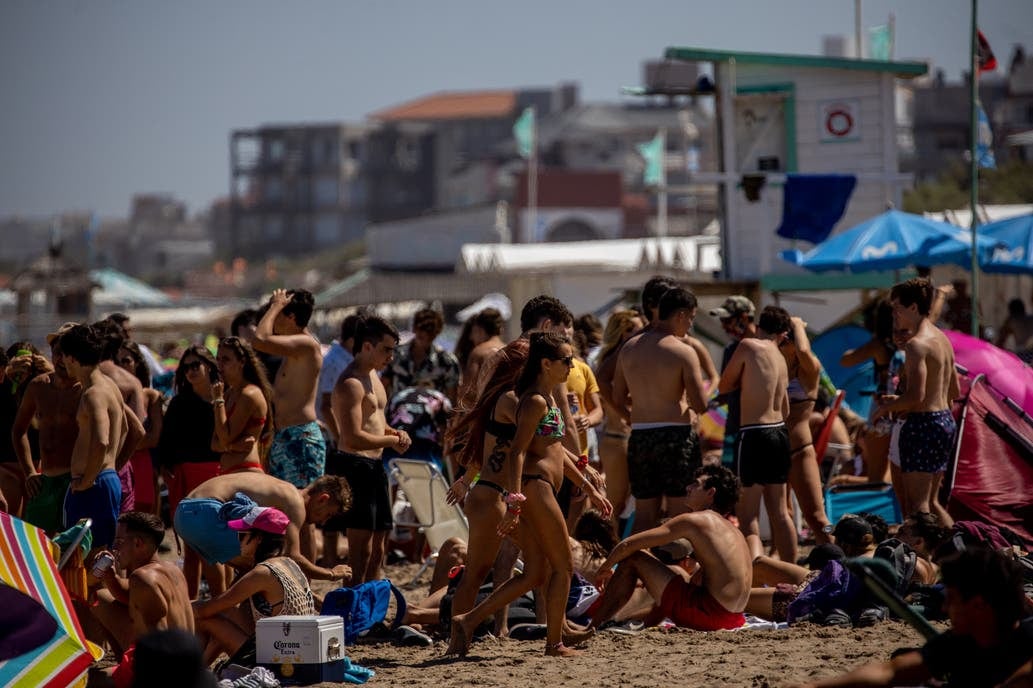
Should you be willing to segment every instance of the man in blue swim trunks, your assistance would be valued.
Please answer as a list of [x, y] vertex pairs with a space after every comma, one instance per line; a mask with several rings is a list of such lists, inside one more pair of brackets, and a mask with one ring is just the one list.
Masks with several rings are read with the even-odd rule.
[[952, 403], [960, 393], [951, 343], [928, 317], [935, 292], [932, 282], [925, 278], [914, 278], [893, 286], [890, 294], [895, 329], [907, 329], [915, 334], [905, 345], [905, 361], [903, 375], [907, 382], [901, 395], [883, 395], [872, 420], [893, 414], [905, 417], [899, 436], [899, 451], [906, 505], [909, 512], [935, 513], [946, 527], [954, 522], [935, 498], [953, 448], [956, 425], [951, 411]]
[[95, 549], [110, 547], [114, 539], [122, 499], [122, 486], [116, 471], [126, 463], [145, 434], [142, 425], [132, 412], [128, 412], [118, 387], [99, 368], [103, 344], [101, 337], [90, 325], [76, 325], [62, 334], [59, 340], [66, 370], [83, 387], [77, 414], [79, 429], [70, 461], [71, 481], [64, 502], [64, 526], [70, 527], [83, 518], [92, 518], [93, 545]]
[[267, 310], [258, 324], [253, 344], [256, 350], [283, 357], [273, 384], [273, 399], [275, 434], [269, 454], [269, 473], [302, 489], [325, 472], [325, 440], [317, 422], [316, 403], [319, 373], [322, 365], [322, 352], [319, 342], [306, 328], [315, 305], [312, 294], [305, 290], [276, 289], [273, 293]]

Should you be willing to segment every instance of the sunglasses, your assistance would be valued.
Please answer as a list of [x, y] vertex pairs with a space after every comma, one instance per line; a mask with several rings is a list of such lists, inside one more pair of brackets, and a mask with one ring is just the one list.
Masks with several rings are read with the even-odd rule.
[[568, 367], [573, 367], [574, 363], [574, 357], [575, 356], [571, 355], [566, 357], [552, 359], [554, 360], [564, 362]]
[[187, 363], [182, 363], [181, 366], [187, 372], [196, 371], [200, 370], [204, 363], [198, 360]]

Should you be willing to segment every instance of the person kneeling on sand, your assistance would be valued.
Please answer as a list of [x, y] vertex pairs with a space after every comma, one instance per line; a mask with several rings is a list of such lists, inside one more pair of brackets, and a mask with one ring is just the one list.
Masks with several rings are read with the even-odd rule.
[[222, 652], [226, 652], [235, 664], [254, 665], [255, 624], [262, 618], [285, 615], [315, 615], [313, 596], [307, 579], [296, 562], [284, 554], [286, 542], [285, 537], [290, 521], [281, 510], [271, 507], [256, 507], [243, 518], [228, 521], [227, 526], [237, 534], [240, 542], [241, 564], [238, 570], [247, 571], [227, 591], [208, 601], [195, 603], [194, 610], [198, 632], [205, 644], [204, 661], [208, 665]]
[[[646, 625], [655, 625], [667, 617], [677, 625], [696, 630], [713, 630], [739, 628], [745, 624], [744, 610], [749, 596], [752, 579], [751, 557], [745, 537], [725, 516], [733, 512], [740, 490], [739, 481], [730, 470], [717, 466], [705, 466], [696, 470], [693, 482], [689, 484], [686, 497], [691, 511], [674, 517], [656, 527], [633, 535], [618, 544], [600, 567], [596, 585], [604, 591], [592, 618], [591, 628], [598, 628], [615, 616], [630, 599], [640, 579], [657, 604], [646, 619]], [[649, 548], [666, 544], [678, 538], [688, 539], [693, 548], [693, 558], [700, 564], [697, 572], [690, 576], [679, 567], [669, 567], [648, 552]]]

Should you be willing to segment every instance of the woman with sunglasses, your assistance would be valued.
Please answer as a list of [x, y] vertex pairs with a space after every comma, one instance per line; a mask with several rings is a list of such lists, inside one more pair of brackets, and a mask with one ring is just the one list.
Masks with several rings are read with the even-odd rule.
[[133, 469], [136, 510], [160, 516], [160, 491], [158, 477], [152, 458], [152, 450], [156, 447], [160, 437], [163, 421], [164, 395], [151, 386], [150, 370], [137, 343], [126, 340], [117, 354], [116, 364], [133, 374], [140, 382], [143, 389], [146, 415], [142, 420], [146, 433], [144, 438], [130, 459]]
[[[529, 357], [514, 388], [519, 397], [516, 413], [516, 431], [506, 464], [505, 513], [498, 527], [499, 536], [511, 536], [519, 522], [521, 526], [520, 542], [526, 564], [523, 573], [508, 580], [471, 611], [454, 617], [449, 649], [462, 657], [467, 653], [473, 632], [481, 622], [532, 588], [545, 587], [547, 633], [545, 655], [550, 656], [573, 656], [580, 653], [564, 644], [565, 607], [573, 569], [572, 557], [565, 520], [556, 497], [565, 474], [578, 481], [578, 485], [587, 490], [593, 502], [609, 511], [609, 504], [580, 472], [561, 444], [565, 429], [560, 411], [552, 395], [552, 389], [566, 380], [573, 365], [573, 350], [568, 337], [550, 332], [535, 332], [530, 335]], [[590, 633], [568, 634], [567, 638], [575, 642], [586, 640]]]
[[272, 437], [269, 419], [271, 388], [262, 365], [250, 345], [239, 337], [227, 337], [220, 342], [216, 358], [222, 381], [214, 383], [212, 388], [213, 398], [214, 428], [213, 448], [221, 452], [221, 473], [242, 472], [265, 472], [265, 460]]
[[[158, 464], [167, 487], [170, 513], [174, 513], [180, 501], [202, 483], [218, 475], [221, 455], [212, 449], [214, 422], [212, 406], [212, 387], [219, 379], [216, 361], [204, 346], [194, 345], [187, 348], [181, 357], [174, 376], [174, 394], [165, 413], [157, 449]], [[192, 548], [185, 547], [183, 568], [191, 598], [196, 600], [200, 581], [202, 561]], [[225, 578], [221, 566], [204, 564], [205, 578], [213, 595], [225, 589]]]

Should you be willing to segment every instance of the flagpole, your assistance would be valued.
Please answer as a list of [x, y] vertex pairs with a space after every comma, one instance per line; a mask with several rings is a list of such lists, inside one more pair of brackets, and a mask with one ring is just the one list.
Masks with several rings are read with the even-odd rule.
[[862, 59], [863, 55], [862, 44], [862, 23], [861, 0], [855, 0], [855, 51], [857, 59]]
[[972, 294], [971, 323], [971, 334], [975, 337], [979, 337], [979, 270], [977, 244], [978, 171], [979, 167], [978, 152], [978, 76], [979, 72], [978, 51], [977, 0], [971, 0], [971, 18], [970, 59], [971, 78], [970, 83], [971, 94], [970, 101], [970, 195], [971, 215], [970, 225], [971, 239], [971, 284]]
[[538, 241], [542, 238], [537, 236], [537, 218], [538, 210], [537, 206], [538, 186], [538, 160], [537, 149], [538, 139], [536, 107], [532, 106], [531, 148], [528, 163], [528, 237], [530, 241]]
[[657, 237], [666, 237], [668, 232], [668, 209], [667, 180], [665, 160], [666, 144], [666, 128], [660, 128], [659, 135], [661, 144], [660, 149], [660, 164], [658, 194], [658, 214]]

